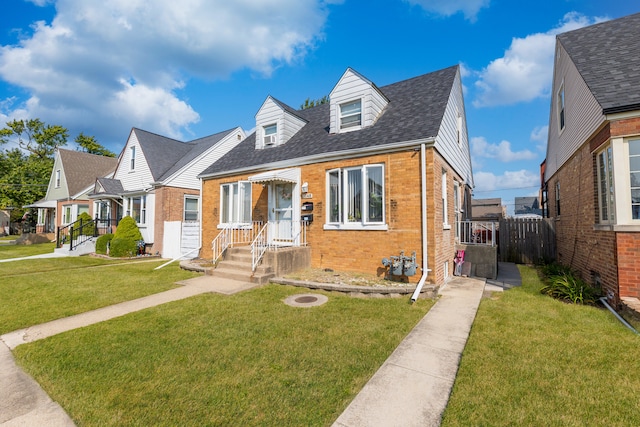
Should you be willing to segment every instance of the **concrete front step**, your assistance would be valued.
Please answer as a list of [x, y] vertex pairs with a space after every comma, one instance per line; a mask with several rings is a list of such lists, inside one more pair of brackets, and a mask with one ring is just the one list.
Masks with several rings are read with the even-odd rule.
[[239, 268], [235, 266], [226, 265], [226, 261], [222, 261], [214, 270], [211, 271], [211, 276], [223, 278], [228, 278], [234, 280], [254, 283], [263, 284], [268, 283], [271, 278], [275, 276], [275, 274], [270, 272], [262, 272], [258, 270], [254, 273], [251, 270], [250, 263], [243, 268]]

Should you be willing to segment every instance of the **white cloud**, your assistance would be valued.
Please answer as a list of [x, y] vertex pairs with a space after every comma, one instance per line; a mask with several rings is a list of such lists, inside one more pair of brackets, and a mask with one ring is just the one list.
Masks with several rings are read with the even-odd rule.
[[405, 0], [414, 5], [419, 5], [428, 12], [429, 12], [448, 17], [461, 12], [467, 20], [474, 22], [480, 9], [489, 6], [490, 0]]
[[[177, 137], [198, 119], [198, 115], [178, 94], [186, 79], [193, 76], [206, 79], [223, 78], [238, 70], [249, 69], [266, 76], [282, 65], [293, 63], [303, 57], [322, 37], [322, 32], [328, 13], [326, 5], [337, 1], [311, 0], [277, 0], [232, 2], [225, 0], [155, 0], [115, 0], [96, 2], [81, 0], [56, 0], [56, 16], [51, 23], [34, 23], [33, 35], [14, 46], [0, 46], [0, 79], [27, 90], [32, 98], [18, 107], [29, 116], [70, 127], [99, 128], [120, 129], [135, 126]], [[44, 5], [52, 0], [30, 0], [35, 4]], [[14, 118], [18, 110], [2, 112]], [[54, 120], [64, 115], [64, 122]]]
[[483, 137], [471, 137], [471, 145], [472, 157], [478, 157], [495, 159], [504, 162], [509, 162], [521, 160], [529, 160], [534, 159], [538, 156], [529, 150], [512, 151], [510, 142], [505, 140], [504, 140], [497, 144], [490, 143]]
[[540, 180], [539, 174], [524, 169], [517, 171], [504, 171], [502, 175], [496, 175], [490, 172], [474, 172], [475, 191], [479, 193], [499, 190], [512, 189], [525, 189], [539, 186]]
[[603, 18], [590, 18], [577, 13], [573, 12], [565, 15], [563, 19], [558, 26], [544, 33], [535, 33], [522, 38], [513, 38], [510, 46], [505, 52], [504, 56], [491, 61], [488, 66], [481, 71], [475, 85], [479, 93], [473, 102], [473, 106], [480, 107], [506, 105], [530, 101], [537, 98], [548, 96], [551, 84], [553, 68], [556, 35], [565, 32], [603, 21]]
[[548, 135], [548, 126], [546, 125], [544, 126], [539, 126], [534, 128], [531, 133], [530, 138], [533, 141], [537, 141], [546, 142]]

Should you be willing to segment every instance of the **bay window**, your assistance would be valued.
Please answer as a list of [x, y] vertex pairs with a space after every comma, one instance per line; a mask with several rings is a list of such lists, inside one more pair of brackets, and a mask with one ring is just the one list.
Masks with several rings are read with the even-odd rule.
[[383, 165], [366, 165], [358, 167], [334, 169], [327, 172], [327, 190], [328, 198], [327, 225], [333, 225], [332, 229], [337, 228], [341, 225], [351, 228], [365, 227], [369, 225], [383, 225], [385, 220], [384, 209], [384, 170]]
[[251, 183], [247, 181], [240, 181], [221, 185], [220, 212], [220, 224], [244, 224], [251, 223], [251, 203], [252, 199], [251, 188]]

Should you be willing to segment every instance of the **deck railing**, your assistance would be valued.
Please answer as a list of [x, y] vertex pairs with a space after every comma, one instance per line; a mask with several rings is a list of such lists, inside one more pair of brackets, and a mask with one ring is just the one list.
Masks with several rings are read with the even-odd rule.
[[496, 246], [497, 240], [498, 223], [494, 222], [468, 221], [459, 221], [457, 224], [457, 235], [458, 243], [470, 245], [479, 245]]

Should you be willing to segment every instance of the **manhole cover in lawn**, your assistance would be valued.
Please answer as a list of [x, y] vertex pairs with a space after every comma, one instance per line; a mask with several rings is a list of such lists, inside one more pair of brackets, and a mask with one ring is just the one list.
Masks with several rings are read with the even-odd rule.
[[285, 304], [295, 307], [310, 307], [322, 305], [328, 301], [328, 299], [326, 296], [319, 294], [299, 294], [290, 296], [284, 300]]

